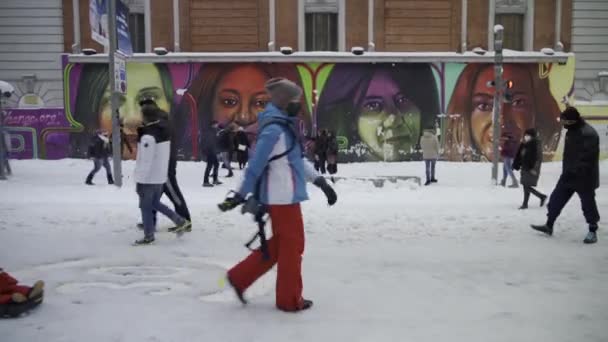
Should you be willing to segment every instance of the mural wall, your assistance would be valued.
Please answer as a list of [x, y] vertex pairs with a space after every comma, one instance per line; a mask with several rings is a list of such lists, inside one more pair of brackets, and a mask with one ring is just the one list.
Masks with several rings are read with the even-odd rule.
[[[492, 158], [491, 118], [494, 89], [486, 84], [494, 77], [492, 64], [430, 63], [349, 63], [339, 64], [317, 63], [215, 63], [159, 64], [127, 63], [127, 94], [121, 98], [120, 116], [129, 141], [134, 145], [137, 127], [141, 121], [138, 103], [141, 98], [153, 97], [161, 107], [170, 113], [179, 135], [179, 155], [184, 160], [199, 159], [201, 143], [212, 120], [245, 128], [251, 139], [255, 140], [257, 115], [269, 101], [264, 91], [264, 83], [272, 77], [287, 77], [304, 87], [303, 109], [300, 115], [300, 132], [303, 137], [310, 137], [319, 129], [333, 130], [338, 137], [341, 161], [403, 161], [419, 159], [417, 145], [423, 129], [432, 127], [439, 130], [444, 147], [443, 158], [454, 161], [486, 161]], [[536, 127], [540, 132], [546, 160], [554, 159], [562, 134], [558, 119], [560, 112], [572, 96], [574, 63], [573, 58], [566, 64], [508, 64], [504, 66], [504, 78], [514, 82], [512, 102], [503, 104], [501, 123], [504, 130], [519, 139], [527, 128]], [[66, 64], [64, 70], [64, 87], [66, 94], [64, 126], [54, 132], [64, 137], [65, 146], [44, 157], [85, 157], [90, 136], [100, 129], [111, 131], [107, 65], [90, 64]], [[124, 158], [133, 158], [134, 154], [125, 149]]]

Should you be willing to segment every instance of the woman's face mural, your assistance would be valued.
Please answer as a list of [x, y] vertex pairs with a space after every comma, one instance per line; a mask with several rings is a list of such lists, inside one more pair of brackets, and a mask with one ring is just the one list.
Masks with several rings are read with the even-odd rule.
[[258, 113], [264, 110], [264, 108], [269, 101], [269, 98], [265, 91], [264, 85], [268, 78], [261, 70], [253, 65], [244, 65], [235, 68], [228, 72], [222, 77], [217, 86], [213, 98], [213, 106], [214, 120], [224, 124], [233, 123], [241, 127], [247, 127], [256, 123]]
[[[123, 151], [124, 158], [131, 159], [135, 157], [137, 150], [137, 128], [142, 125], [142, 118], [139, 103], [142, 99], [151, 98], [155, 100], [158, 106], [166, 112], [170, 112], [170, 103], [164, 90], [160, 74], [157, 68], [152, 64], [127, 63], [127, 91], [125, 95], [120, 95], [119, 104], [120, 121], [124, 124], [124, 131], [132, 148], [132, 153], [125, 147]], [[101, 104], [99, 118], [99, 127], [108, 132], [112, 132], [112, 118], [110, 106], [110, 91], [108, 87], [105, 92]]]
[[420, 128], [420, 111], [416, 105], [402, 93], [398, 85], [391, 77], [387, 71], [380, 71], [373, 76], [365, 93], [359, 109], [360, 115], [357, 120], [358, 133], [361, 141], [365, 143], [377, 157], [389, 161], [398, 160], [400, 154], [410, 152], [417, 141]]
[[[510, 133], [518, 141], [522, 138], [525, 130], [535, 126], [535, 115], [534, 110], [536, 106], [533, 91], [529, 74], [527, 70], [516, 65], [504, 65], [503, 80], [513, 82], [513, 86], [510, 90], [512, 97], [511, 102], [503, 103], [500, 115], [502, 133]], [[493, 67], [489, 66], [480, 73], [474, 85], [472, 97], [471, 128], [474, 143], [487, 158], [493, 160], [493, 136], [492, 121], [494, 93], [494, 87], [490, 87], [486, 84], [494, 79]]]

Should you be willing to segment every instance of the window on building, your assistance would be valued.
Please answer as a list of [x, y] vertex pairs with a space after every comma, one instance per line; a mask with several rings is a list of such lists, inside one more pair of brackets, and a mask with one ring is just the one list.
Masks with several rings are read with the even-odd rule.
[[338, 46], [337, 13], [306, 13], [305, 23], [306, 31], [306, 51], [338, 51]]
[[522, 51], [524, 50], [524, 14], [506, 13], [504, 14], [497, 14], [496, 16], [495, 23], [502, 25], [504, 29], [503, 48], [508, 49]]
[[305, 0], [305, 47], [307, 51], [338, 51], [338, 0]]
[[133, 52], [137, 53], [141, 53], [145, 52], [145, 28], [144, 13], [129, 13], [129, 26], [130, 36], [132, 44]]

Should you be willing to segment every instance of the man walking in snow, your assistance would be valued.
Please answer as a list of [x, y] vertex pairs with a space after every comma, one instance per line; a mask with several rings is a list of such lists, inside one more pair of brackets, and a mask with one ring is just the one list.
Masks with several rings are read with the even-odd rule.
[[436, 162], [439, 157], [439, 142], [436, 136], [434, 127], [430, 127], [424, 131], [423, 135], [420, 140], [420, 144], [422, 151], [423, 155], [423, 159], [425, 163], [426, 178], [425, 187], [433, 183], [437, 182], [435, 175], [435, 170]]
[[[179, 138], [175, 133], [175, 128], [169, 114], [158, 107], [154, 99], [145, 99], [139, 102], [140, 108], [148, 105], [156, 107], [161, 120], [165, 122], [169, 130], [171, 144], [168, 171], [168, 178], [163, 187], [163, 192], [169, 199], [172, 203], [177, 214], [189, 221], [191, 221], [190, 213], [186, 202], [182, 194], [176, 178], [177, 162], [177, 142]], [[175, 231], [178, 227], [171, 227], [168, 231]], [[139, 228], [143, 229], [143, 223], [138, 225]], [[156, 222], [156, 213], [154, 217], [154, 222]], [[190, 227], [187, 231], [191, 231]]]
[[154, 214], [159, 211], [173, 221], [177, 227], [176, 232], [181, 233], [190, 228], [190, 222], [177, 214], [160, 202], [163, 191], [163, 187], [167, 180], [171, 147], [169, 130], [167, 122], [161, 119], [158, 107], [154, 105], [143, 105], [142, 110], [144, 126], [138, 129], [138, 146], [135, 171], [136, 189], [138, 194], [144, 229], [144, 238], [136, 241], [135, 245], [144, 245], [154, 242], [155, 224]]
[[307, 200], [306, 181], [311, 181], [323, 191], [327, 197], [329, 206], [337, 201], [337, 195], [325, 180], [302, 155], [303, 151], [298, 139], [295, 127], [296, 117], [300, 110], [300, 98], [302, 91], [295, 83], [283, 78], [273, 78], [266, 83], [266, 89], [272, 100], [258, 116], [259, 131], [254, 154], [247, 167], [243, 182], [234, 196], [226, 198], [219, 206], [222, 211], [233, 209], [244, 202], [247, 195], [253, 193], [253, 199], [262, 204], [263, 210], [269, 213], [272, 224], [272, 238], [267, 242], [266, 259], [263, 250], [256, 250], [228, 272], [227, 278], [242, 303], [246, 304], [243, 292], [278, 262], [276, 292], [276, 307], [281, 310], [292, 312], [309, 309], [313, 302], [302, 297], [303, 289], [301, 271], [301, 260], [304, 249], [304, 230], [300, 202]]
[[564, 148], [562, 166], [562, 173], [554, 190], [549, 199], [547, 220], [544, 225], [532, 225], [532, 228], [552, 236], [554, 223], [561, 212], [574, 193], [577, 193], [581, 201], [583, 213], [589, 226], [589, 232], [583, 242], [589, 244], [597, 242], [597, 230], [600, 217], [595, 199], [595, 191], [599, 186], [599, 137], [595, 129], [585, 122], [575, 107], [568, 107], [561, 115], [561, 122], [567, 130]]
[[84, 184], [93, 185], [92, 181], [96, 173], [100, 170], [102, 166], [105, 167], [108, 184], [114, 184], [114, 182], [110, 167], [109, 158], [111, 156], [112, 152], [110, 141], [107, 132], [100, 130], [92, 137], [90, 143], [88, 151], [89, 157], [93, 159], [94, 164], [94, 168], [88, 175]]

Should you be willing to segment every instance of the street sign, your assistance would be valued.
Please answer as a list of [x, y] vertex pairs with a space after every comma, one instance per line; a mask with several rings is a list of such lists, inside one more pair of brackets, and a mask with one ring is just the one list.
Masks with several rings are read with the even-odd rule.
[[114, 64], [115, 66], [114, 71], [115, 87], [114, 91], [122, 94], [126, 94], [127, 88], [126, 62], [126, 56], [119, 52], [114, 53]]

